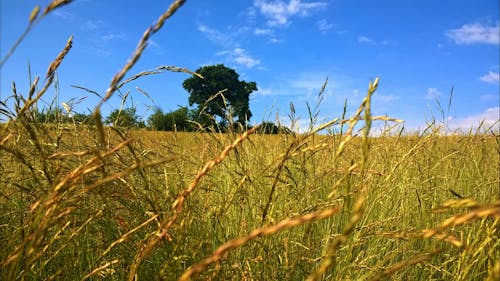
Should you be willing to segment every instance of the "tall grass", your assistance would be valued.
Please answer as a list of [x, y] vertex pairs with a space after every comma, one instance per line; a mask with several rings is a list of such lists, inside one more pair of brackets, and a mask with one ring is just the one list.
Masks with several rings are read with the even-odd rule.
[[[498, 280], [500, 276], [500, 258], [499, 137], [496, 131], [443, 136], [437, 126], [432, 124], [421, 133], [392, 135], [390, 124], [400, 120], [371, 114], [371, 100], [376, 99], [377, 79], [369, 83], [366, 97], [352, 116], [348, 117], [345, 110], [335, 119], [318, 125], [322, 90], [318, 96], [318, 104], [309, 107], [309, 129], [302, 133], [288, 133], [275, 136], [256, 134], [257, 126], [247, 132], [173, 133], [103, 127], [99, 110], [102, 103], [127, 82], [155, 72], [143, 72], [124, 80], [126, 73], [139, 58], [148, 40], [185, 1], [175, 1], [153, 26], [146, 30], [131, 58], [113, 78], [103, 100], [94, 108], [95, 125], [40, 123], [34, 114], [37, 103], [54, 81], [54, 74], [73, 44], [71, 38], [48, 69], [43, 87], [38, 86], [39, 78], [34, 79], [27, 96], [17, 92], [14, 83], [12, 95], [1, 103], [0, 113], [7, 122], [0, 128], [0, 242], [0, 280], [7, 280], [151, 280], [225, 279], [236, 280], [370, 280], [393, 279]], [[387, 126], [377, 138], [369, 135], [374, 122], [386, 122]], [[49, 12], [66, 1], [54, 1], [44, 10]], [[37, 20], [37, 11], [30, 16], [29, 25]], [[291, 105], [291, 123], [297, 122]], [[181, 67], [166, 70], [190, 72]]]

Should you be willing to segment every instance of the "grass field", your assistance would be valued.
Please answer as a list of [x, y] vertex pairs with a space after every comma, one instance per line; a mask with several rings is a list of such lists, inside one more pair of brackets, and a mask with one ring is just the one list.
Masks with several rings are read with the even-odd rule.
[[[379, 280], [500, 280], [500, 274], [500, 138], [496, 126], [459, 134], [446, 133], [438, 122], [417, 133], [388, 130], [397, 119], [371, 115], [371, 97], [376, 91], [378, 79], [370, 82], [366, 97], [354, 115], [347, 117], [341, 113], [338, 118], [323, 124], [312, 124], [310, 129], [299, 134], [263, 135], [250, 130], [246, 132], [176, 133], [103, 127], [99, 103], [94, 110], [95, 125], [38, 123], [32, 114], [37, 102], [53, 83], [55, 72], [71, 48], [71, 39], [50, 66], [42, 86], [35, 78], [28, 96], [22, 96], [14, 90], [9, 102], [3, 101], [0, 113], [6, 122], [0, 128], [0, 280]], [[140, 56], [147, 40], [184, 1], [176, 1], [145, 34], [132, 58], [113, 79], [103, 102], [113, 95], [125, 74]], [[372, 127], [387, 122], [387, 126], [376, 138], [370, 133]], [[53, 1], [42, 14], [46, 14], [68, 1]], [[34, 11], [29, 22], [36, 22], [38, 11]]]
[[[248, 135], [245, 140], [238, 134], [135, 131], [108, 128], [78, 127], [39, 124], [21, 118], [2, 127], [1, 158], [0, 239], [2, 244], [0, 279], [43, 280], [53, 278], [64, 280], [96, 279], [124, 280], [132, 273], [131, 278], [174, 280], [190, 269], [196, 268], [200, 279], [225, 280], [300, 280], [321, 275], [326, 280], [375, 280], [389, 278], [395, 280], [497, 280], [500, 263], [498, 175], [499, 157], [498, 136], [483, 134], [459, 136], [440, 136], [430, 128], [427, 134], [408, 136], [354, 137], [350, 139], [345, 135]], [[227, 154], [221, 154], [233, 141], [242, 141]]]

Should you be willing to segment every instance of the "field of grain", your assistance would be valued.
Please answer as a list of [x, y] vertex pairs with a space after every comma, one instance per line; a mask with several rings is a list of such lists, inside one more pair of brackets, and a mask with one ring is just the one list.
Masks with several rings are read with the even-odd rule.
[[[370, 82], [366, 96], [352, 117], [340, 112], [338, 118], [321, 124], [311, 115], [313, 123], [306, 132], [269, 135], [257, 133], [257, 126], [247, 131], [211, 132], [159, 132], [103, 126], [100, 108], [117, 90], [126, 73], [139, 58], [148, 40], [185, 1], [176, 1], [144, 34], [131, 58], [113, 78], [107, 92], [92, 113], [93, 125], [73, 123], [40, 123], [34, 116], [37, 103], [54, 81], [55, 72], [71, 48], [72, 37], [49, 67], [44, 80], [34, 79], [26, 97], [15, 91], [1, 103], [0, 155], [0, 280], [385, 280], [500, 280], [500, 274], [500, 138], [496, 127], [478, 129], [469, 133], [451, 134], [437, 122], [418, 132], [411, 133], [389, 127], [400, 120], [371, 114], [371, 98], [378, 86], [378, 78]], [[67, 1], [53, 1], [39, 16], [40, 8], [33, 10], [29, 20], [32, 25]], [[373, 125], [387, 124], [376, 137], [371, 133]]]
[[495, 279], [498, 275], [500, 242], [498, 238], [500, 205], [498, 201], [499, 167], [498, 137], [490, 135], [440, 136], [431, 132], [424, 135], [367, 138], [332, 135], [248, 135], [213, 133], [176, 133], [123, 130], [104, 128], [101, 135], [94, 127], [57, 128], [21, 120], [2, 126], [1, 161], [0, 235], [3, 245], [1, 270], [2, 280], [21, 279], [99, 279], [122, 280], [127, 278], [173, 280], [184, 274], [193, 274], [201, 279], [270, 280], [334, 279], [351, 280], [406, 279], [467, 280]]

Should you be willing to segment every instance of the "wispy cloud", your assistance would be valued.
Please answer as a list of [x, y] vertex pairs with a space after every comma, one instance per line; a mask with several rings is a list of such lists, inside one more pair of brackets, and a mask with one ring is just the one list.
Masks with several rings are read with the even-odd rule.
[[104, 22], [101, 20], [88, 20], [86, 21], [80, 25], [80, 29], [82, 30], [89, 31], [94, 31], [99, 29], [103, 27], [104, 26]]
[[428, 88], [427, 91], [427, 95], [426, 93], [425, 99], [427, 99], [431, 100], [439, 98], [442, 94], [437, 88]]
[[273, 90], [270, 88], [265, 88], [259, 87], [257, 91], [255, 93], [256, 95], [267, 96], [271, 95], [273, 94]]
[[251, 68], [255, 66], [260, 64], [260, 60], [254, 58], [247, 54], [246, 50], [245, 50], [241, 48], [235, 48], [232, 53], [233, 58], [236, 63], [242, 65], [243, 65], [248, 68]]
[[259, 88], [260, 95], [269, 95], [285, 97], [292, 97], [296, 98], [301, 97], [306, 97], [314, 93], [318, 93], [327, 78], [326, 74], [318, 72], [305, 72], [297, 74], [287, 75], [285, 77], [281, 77], [275, 80], [273, 84], [263, 88]]
[[327, 34], [325, 33], [334, 27], [334, 24], [330, 23], [325, 19], [322, 19], [316, 22], [318, 29], [322, 34]]
[[164, 55], [165, 53], [164, 48], [156, 41], [152, 39], [149, 39], [148, 41], [148, 45], [150, 46], [152, 51], [157, 55]]
[[255, 28], [254, 30], [254, 34], [257, 35], [271, 35], [275, 32], [271, 29], [269, 29]]
[[244, 66], [248, 68], [253, 68], [253, 67], [258, 65], [261, 63], [259, 59], [254, 58], [248, 54], [246, 50], [242, 48], [236, 47], [236, 48], [229, 50], [219, 52], [215, 55], [222, 56], [226, 56], [231, 62]]
[[126, 39], [126, 34], [121, 32], [101, 32], [97, 30], [92, 30], [92, 36], [89, 36], [88, 39], [89, 41], [85, 48], [90, 54], [100, 57], [109, 57], [117, 53], [111, 51], [113, 44], [117, 41], [122, 41]]
[[468, 116], [461, 118], [449, 118], [448, 122], [448, 126], [450, 130], [458, 129], [462, 129], [467, 130], [473, 128], [477, 128], [483, 122], [483, 128], [491, 127], [496, 124], [498, 130], [500, 115], [500, 107], [493, 107], [487, 109], [481, 113]]
[[257, 9], [264, 17], [268, 18], [267, 24], [271, 26], [281, 26], [286, 25], [290, 23], [290, 19], [295, 16], [307, 16], [311, 11], [325, 8], [327, 4], [326, 2], [318, 1], [308, 2], [304, 2], [300, 0], [291, 0], [287, 2], [279, 0], [278, 1], [274, 1], [254, 0], [254, 5]]
[[274, 38], [270, 38], [269, 41], [269, 42], [275, 44], [284, 42], [283, 41], [283, 39], [281, 39], [273, 37]]
[[486, 26], [480, 23], [465, 24], [461, 27], [457, 29], [452, 29], [447, 31], [445, 35], [450, 38], [457, 44], [491, 44], [498, 45], [500, 41], [500, 35], [499, 23], [497, 22], [496, 26]]
[[272, 43], [274, 44], [283, 42], [283, 39], [280, 39], [275, 36], [275, 31], [274, 29], [266, 28], [255, 28], [253, 32], [254, 35], [259, 36], [263, 36], [268, 38], [268, 42]]
[[498, 84], [500, 80], [500, 73], [496, 73], [492, 71], [489, 71], [488, 74], [486, 74], [480, 77], [480, 80], [485, 82], [494, 84]]
[[325, 74], [313, 72], [309, 73], [303, 73], [293, 78], [290, 82], [290, 86], [293, 88], [307, 90], [311, 91], [312, 90], [318, 90], [322, 87], [326, 80], [327, 76], [326, 74]]
[[125, 34], [121, 33], [108, 33], [106, 34], [101, 36], [100, 39], [104, 41], [120, 40], [126, 39], [125, 38]]
[[88, 51], [92, 54], [99, 57], [110, 57], [112, 54], [112, 52], [100, 46], [95, 45], [91, 45], [88, 47]]
[[491, 94], [480, 95], [480, 100], [485, 101], [498, 101], [500, 98], [498, 94], [497, 95]]
[[[245, 38], [244, 37], [253, 31], [249, 27], [228, 28], [226, 32], [200, 24], [197, 29], [206, 36], [211, 41], [216, 45], [223, 47], [223, 51], [216, 52], [216, 56], [222, 56], [231, 62], [247, 68], [252, 68], [260, 64], [260, 60], [250, 55], [247, 50], [241, 47], [238, 39]], [[264, 35], [269, 33], [269, 31], [265, 29], [254, 29], [253, 34]]]
[[224, 33], [216, 29], [208, 27], [208, 26], [202, 24], [198, 26], [198, 31], [199, 31], [204, 34], [207, 38], [215, 44], [227, 47], [228, 46], [233, 45], [233, 40], [232, 38], [228, 33]]
[[359, 36], [358, 38], [358, 42], [360, 43], [375, 44], [375, 41], [365, 36]]
[[359, 42], [357, 43], [372, 45], [388, 45], [391, 43], [389, 42], [391, 41], [387, 40], [378, 41], [366, 36], [358, 36], [357, 41]]
[[400, 96], [391, 94], [385, 95], [381, 94], [377, 94], [374, 98], [375, 101], [383, 104], [387, 104], [400, 99]]
[[55, 11], [54, 9], [51, 13], [56, 16], [63, 19], [70, 19], [74, 17], [73, 14], [65, 10], [57, 9]]

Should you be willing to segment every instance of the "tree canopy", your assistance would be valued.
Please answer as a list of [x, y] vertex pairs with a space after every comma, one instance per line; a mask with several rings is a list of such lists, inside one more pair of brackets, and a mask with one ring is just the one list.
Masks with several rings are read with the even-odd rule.
[[204, 79], [194, 75], [183, 82], [184, 89], [190, 94], [189, 99], [189, 105], [193, 107], [194, 103], [198, 106], [197, 111], [202, 112], [215, 117], [220, 117], [223, 123], [230, 123], [229, 117], [233, 118], [237, 116], [237, 122], [243, 125], [251, 118], [252, 114], [249, 107], [249, 97], [252, 92], [257, 90], [257, 86], [256, 82], [239, 81], [239, 75], [236, 71], [221, 64], [206, 66], [200, 68], [195, 71], [202, 75]]
[[188, 120], [190, 119], [189, 112], [187, 107], [180, 107], [179, 109], [166, 113], [163, 112], [160, 108], [156, 108], [154, 112], [148, 119], [148, 123], [149, 127], [155, 130], [168, 131], [192, 131], [192, 126]]
[[105, 122], [106, 124], [115, 126], [120, 127], [141, 127], [139, 128], [145, 127], [144, 122], [140, 120], [140, 117], [136, 113], [136, 108], [126, 108], [124, 109], [116, 109], [112, 111], [108, 117], [106, 117]]

